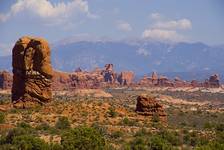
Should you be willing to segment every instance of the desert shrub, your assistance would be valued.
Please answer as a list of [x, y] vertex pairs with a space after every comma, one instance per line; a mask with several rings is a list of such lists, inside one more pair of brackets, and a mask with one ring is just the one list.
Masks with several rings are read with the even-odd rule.
[[132, 141], [131, 141], [130, 145], [126, 145], [125, 148], [125, 149], [130, 150], [148, 150], [148, 146], [144, 138], [145, 137], [137, 137]]
[[107, 112], [110, 118], [111, 117], [113, 118], [117, 116], [117, 113], [113, 107], [110, 107], [108, 112]]
[[31, 125], [25, 122], [21, 122], [17, 124], [17, 127], [28, 129], [29, 128], [33, 128], [30, 126]]
[[103, 136], [107, 135], [107, 131], [105, 127], [101, 126], [97, 123], [93, 123], [92, 125], [92, 129], [93, 128]]
[[195, 150], [224, 150], [224, 144], [222, 143], [221, 143], [214, 141], [213, 141], [209, 142], [209, 143], [205, 145], [201, 145], [196, 147]]
[[19, 135], [21, 136], [17, 136], [13, 139], [12, 143], [17, 149], [28, 150], [46, 150], [50, 149], [49, 145], [42, 140], [42, 139], [35, 137], [31, 135]]
[[62, 116], [64, 117], [60, 117], [57, 121], [55, 127], [58, 129], [69, 129], [70, 127], [70, 123], [68, 119], [69, 118]]
[[44, 122], [42, 123], [36, 127], [36, 130], [41, 130], [45, 131], [50, 129], [50, 127], [48, 123]]
[[143, 128], [139, 130], [135, 133], [134, 137], [135, 135], [135, 137], [140, 136], [144, 136], [149, 135], [151, 134], [147, 132], [146, 129]]
[[179, 139], [179, 134], [177, 132], [164, 130], [160, 132], [159, 135], [161, 135], [162, 138], [166, 140], [174, 146], [177, 146], [181, 144], [180, 140]]
[[149, 144], [149, 149], [152, 150], [169, 150], [173, 149], [171, 144], [164, 139], [159, 136], [156, 135], [152, 137], [152, 139], [151, 137], [149, 142], [148, 146]]
[[2, 112], [0, 112], [0, 123], [4, 123], [5, 121], [5, 114]]
[[10, 143], [8, 144], [12, 143], [13, 139], [18, 136], [25, 135], [29, 134], [29, 131], [23, 128], [15, 128], [11, 130], [10, 130], [7, 135], [6, 134], [5, 141], [2, 143]]
[[170, 143], [158, 135], [154, 135], [150, 136], [143, 136], [137, 137], [128, 144], [130, 145], [125, 145], [124, 149], [135, 150], [170, 150], [174, 149]]
[[215, 126], [216, 131], [220, 131], [223, 132], [224, 130], [224, 123], [220, 123]]
[[158, 121], [159, 123], [160, 119], [158, 114], [154, 114], [152, 117], [152, 122], [156, 123], [155, 122], [157, 123]]
[[57, 144], [50, 144], [50, 150], [64, 150], [62, 145], [55, 143]]
[[82, 126], [70, 130], [64, 133], [62, 136], [61, 144], [62, 144], [64, 150], [89, 150], [87, 149], [96, 150], [103, 150], [105, 147], [105, 140], [103, 136], [96, 130], [93, 128]]
[[112, 133], [111, 136], [111, 137], [116, 139], [121, 137], [125, 134], [121, 131], [116, 131]]
[[18, 127], [11, 130], [6, 134], [5, 135], [1, 135], [0, 140], [0, 149], [3, 150], [63, 150], [61, 145], [57, 144], [49, 144], [47, 143], [43, 140], [38, 137], [37, 136], [37, 135], [32, 133], [26, 128], [25, 128]]
[[205, 122], [203, 128], [206, 129], [211, 129], [215, 126], [213, 124], [209, 122]]
[[132, 120], [130, 120], [126, 117], [122, 120], [121, 120], [120, 124], [123, 125], [132, 126], [136, 125], [136, 122]]

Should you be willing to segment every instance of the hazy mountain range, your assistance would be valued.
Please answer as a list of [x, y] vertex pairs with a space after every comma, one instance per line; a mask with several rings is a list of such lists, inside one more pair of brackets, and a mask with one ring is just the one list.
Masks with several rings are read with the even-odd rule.
[[[200, 79], [212, 73], [218, 73], [223, 74], [224, 62], [223, 60], [224, 56], [224, 46], [211, 46], [201, 43], [187, 43], [183, 42], [179, 43], [170, 43], [150, 41], [135, 40], [131, 41], [114, 41], [110, 40], [104, 41], [99, 40], [97, 41], [84, 41], [67, 39], [53, 44], [52, 46], [52, 59], [53, 67], [58, 70], [67, 71], [71, 72], [72, 71], [79, 67], [86, 70], [91, 70], [97, 67], [103, 67], [106, 63], [113, 63], [116, 71], [127, 70], [133, 70], [138, 76], [155, 71], [162, 73], [168, 76], [174, 76], [178, 75], [186, 79], [192, 78], [196, 78]], [[11, 56], [2, 56], [0, 59], [0, 69], [11, 70]]]

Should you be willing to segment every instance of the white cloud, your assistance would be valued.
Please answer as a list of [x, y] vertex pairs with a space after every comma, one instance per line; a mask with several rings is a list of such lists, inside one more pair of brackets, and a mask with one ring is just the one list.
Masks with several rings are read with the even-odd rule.
[[186, 19], [182, 19], [178, 20], [164, 21], [160, 21], [156, 23], [155, 23], [154, 27], [156, 28], [171, 29], [184, 29], [182, 30], [186, 29], [190, 29], [192, 28], [192, 24], [190, 20]]
[[176, 42], [186, 40], [186, 38], [182, 35], [181, 35], [179, 31], [184, 30], [188, 30], [192, 28], [192, 24], [190, 20], [185, 18], [182, 19], [172, 20], [166, 18], [160, 14], [158, 13], [152, 13], [151, 16], [153, 22], [149, 28], [144, 30], [142, 34], [142, 37], [146, 39], [156, 40], [163, 41], [172, 41]]
[[151, 18], [157, 20], [162, 18], [162, 16], [158, 13], [152, 13], [150, 16]]
[[149, 56], [150, 55], [150, 51], [149, 53], [146, 49], [142, 48], [139, 48], [137, 51], [136, 50], [137, 54], [145, 56]]
[[156, 29], [147, 29], [143, 32], [142, 36], [143, 38], [148, 39], [154, 40], [169, 41], [179, 41], [183, 40], [183, 37], [176, 32], [177, 31], [172, 30]]
[[28, 14], [34, 15], [46, 20], [51, 19], [53, 19], [62, 20], [78, 14], [85, 14], [87, 17], [92, 18], [97, 18], [97, 16], [89, 12], [88, 2], [84, 0], [75, 0], [65, 3], [66, 2], [62, 2], [54, 4], [47, 0], [17, 0], [17, 2], [12, 5], [10, 9], [10, 11], [5, 14], [0, 14], [0, 21], [4, 22], [5, 21], [6, 21], [12, 17], [17, 15], [20, 13], [24, 12]]
[[128, 22], [122, 21], [117, 21], [117, 24], [116, 25], [118, 29], [125, 32], [129, 32], [132, 31], [132, 27], [131, 26]]

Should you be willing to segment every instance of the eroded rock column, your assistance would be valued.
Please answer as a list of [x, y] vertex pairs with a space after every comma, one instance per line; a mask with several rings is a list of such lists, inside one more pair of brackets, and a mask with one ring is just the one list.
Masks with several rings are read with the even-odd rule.
[[24, 108], [29, 107], [34, 104], [43, 104], [52, 100], [52, 92], [51, 88], [52, 80], [52, 69], [50, 55], [50, 50], [49, 45], [47, 41], [41, 38], [25, 37], [21, 37], [16, 43], [13, 49], [12, 63], [13, 69], [13, 78], [12, 97], [12, 101], [15, 107], [22, 107]]

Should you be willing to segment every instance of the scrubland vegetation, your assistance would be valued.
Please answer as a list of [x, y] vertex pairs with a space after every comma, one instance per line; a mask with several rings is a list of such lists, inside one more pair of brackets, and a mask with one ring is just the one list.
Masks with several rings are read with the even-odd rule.
[[[114, 96], [111, 98], [96, 98], [89, 96], [55, 96], [53, 101], [45, 106], [28, 109], [18, 109], [10, 108], [0, 113], [0, 149], [5, 150], [74, 150], [72, 149], [83, 150], [91, 149], [100, 150], [109, 150], [113, 149], [124, 150], [171, 150], [175, 149], [216, 150], [220, 150], [224, 149], [224, 115], [222, 110], [213, 109], [203, 105], [190, 105], [184, 104], [174, 105], [166, 101], [162, 102], [165, 108], [167, 115], [167, 123], [161, 122], [156, 115], [151, 118], [139, 116], [135, 112], [136, 96], [142, 92], [138, 90], [107, 90]], [[159, 95], [168, 95], [174, 98], [178, 97], [188, 101], [190, 96], [186, 93], [174, 92], [172, 93], [156, 93]], [[10, 95], [0, 95], [1, 106], [7, 106], [10, 102]], [[198, 93], [200, 98], [204, 98], [203, 93]], [[210, 95], [211, 100], [218, 95]]]

